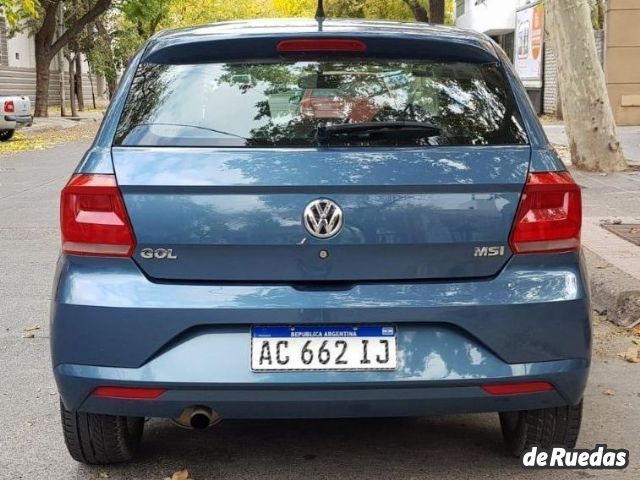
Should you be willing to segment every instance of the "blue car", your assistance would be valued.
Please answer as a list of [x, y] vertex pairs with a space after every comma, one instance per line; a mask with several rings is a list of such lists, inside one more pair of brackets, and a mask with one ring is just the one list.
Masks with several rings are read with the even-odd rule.
[[203, 429], [223, 419], [380, 417], [499, 412], [507, 450], [518, 455], [532, 445], [573, 447], [577, 439], [591, 355], [591, 331], [588, 281], [580, 250], [581, 192], [547, 140], [523, 88], [504, 53], [486, 36], [446, 27], [388, 22], [342, 21], [302, 21], [234, 22], [165, 32], [153, 37], [130, 63], [95, 140], [61, 194], [62, 253], [57, 266], [51, 317], [52, 366], [60, 394], [63, 432], [71, 456], [82, 463], [105, 464], [130, 460], [140, 445], [145, 417], [170, 417], [182, 426]]

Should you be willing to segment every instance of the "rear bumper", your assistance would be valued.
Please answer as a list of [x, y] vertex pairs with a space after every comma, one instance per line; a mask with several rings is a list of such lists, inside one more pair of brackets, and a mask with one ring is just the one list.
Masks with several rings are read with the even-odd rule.
[[[576, 404], [584, 394], [590, 360], [591, 338], [587, 284], [582, 264], [576, 254], [514, 257], [497, 277], [480, 281], [358, 285], [346, 291], [301, 291], [289, 286], [180, 284], [154, 283], [145, 277], [132, 260], [61, 257], [52, 311], [51, 342], [55, 378], [66, 408], [99, 413], [170, 417], [193, 405], [207, 405], [225, 418], [281, 418], [367, 416], [392, 416], [515, 410]], [[393, 372], [297, 372], [255, 373], [250, 370], [250, 326], [258, 324], [353, 324], [357, 323], [394, 324], [398, 326], [399, 369]], [[105, 385], [161, 387], [168, 391], [156, 400], [133, 401], [92, 397], [92, 390]], [[553, 384], [555, 391], [521, 395], [493, 396], [481, 389], [483, 384], [543, 380]]]
[[[588, 367], [585, 361], [561, 361], [536, 364], [512, 365], [514, 375], [505, 378], [408, 381], [388, 379], [380, 382], [331, 382], [329, 374], [311, 383], [286, 383], [252, 384], [224, 383], [149, 381], [149, 368], [129, 370], [63, 365], [56, 369], [56, 379], [67, 408], [96, 413], [152, 417], [178, 417], [185, 408], [196, 406], [207, 406], [224, 418], [321, 418], [411, 416], [520, 410], [553, 407], [578, 403], [587, 381]], [[127, 400], [95, 397], [87, 394], [96, 387], [104, 384], [124, 386], [147, 386], [167, 388], [166, 392], [156, 400]], [[526, 394], [494, 396], [484, 391], [480, 385], [500, 381], [523, 381], [540, 379], [550, 381], [555, 387], [554, 391]]]
[[10, 124], [15, 123], [16, 128], [27, 126], [31, 126], [33, 123], [33, 115], [5, 115], [4, 118], [5, 122]]

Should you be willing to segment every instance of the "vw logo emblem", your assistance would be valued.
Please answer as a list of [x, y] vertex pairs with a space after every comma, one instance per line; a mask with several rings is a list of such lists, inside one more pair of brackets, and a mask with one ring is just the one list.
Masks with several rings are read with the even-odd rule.
[[312, 201], [306, 207], [303, 214], [303, 222], [306, 229], [311, 235], [317, 238], [326, 239], [333, 237], [339, 233], [343, 225], [343, 213], [341, 208], [333, 201], [325, 198], [321, 198]]

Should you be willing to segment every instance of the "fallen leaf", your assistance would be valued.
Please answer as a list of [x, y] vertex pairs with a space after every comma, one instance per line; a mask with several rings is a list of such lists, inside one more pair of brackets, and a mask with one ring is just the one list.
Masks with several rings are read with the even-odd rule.
[[31, 331], [23, 334], [23, 338], [33, 338], [35, 337], [35, 333], [32, 331]]
[[184, 469], [174, 472], [170, 480], [188, 480], [190, 479], [188, 469]]
[[33, 426], [33, 422], [29, 421], [28, 421], [24, 423], [26, 424], [25, 425], [29, 427]]
[[72, 140], [76, 140], [87, 137], [92, 138], [95, 134], [98, 124], [97, 122], [77, 122], [80, 124], [71, 128], [46, 130], [46, 131], [31, 132], [24, 129], [16, 133], [12, 140], [0, 143], [0, 156], [7, 155], [13, 155], [19, 152], [48, 149], [65, 142]]
[[633, 363], [640, 363], [640, 349], [637, 347], [629, 347], [625, 353], [623, 358], [628, 362]]
[[98, 478], [110, 478], [109, 474], [106, 472], [99, 472]]
[[29, 327], [28, 327], [23, 330], [25, 332], [35, 331], [40, 329], [40, 326], [38, 325], [33, 325]]
[[611, 396], [615, 396], [615, 391], [611, 389], [606, 389], [602, 392], [604, 395]]

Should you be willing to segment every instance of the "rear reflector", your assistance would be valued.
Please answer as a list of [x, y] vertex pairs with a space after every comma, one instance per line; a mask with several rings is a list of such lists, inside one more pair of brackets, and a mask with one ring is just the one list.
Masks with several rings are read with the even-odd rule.
[[15, 106], [13, 101], [11, 100], [6, 100], [4, 103], [4, 111], [7, 113], [14, 113], [15, 111]]
[[510, 238], [510, 247], [514, 253], [530, 253], [567, 252], [579, 249], [582, 218], [582, 207], [580, 187], [576, 184], [568, 172], [530, 173], [521, 199]]
[[126, 387], [104, 386], [95, 389], [91, 394], [96, 397], [109, 398], [134, 399], [155, 399], [162, 395], [167, 390], [156, 388], [144, 388]]
[[74, 175], [62, 191], [60, 208], [61, 220], [62, 246], [64, 252], [68, 254], [85, 255], [124, 256], [130, 256], [135, 248], [135, 238], [126, 211], [123, 199], [113, 175], [94, 175], [81, 174]]
[[344, 39], [292, 39], [290, 40], [282, 40], [277, 45], [277, 51], [280, 53], [294, 53], [317, 52], [357, 52], [362, 53], [366, 51], [366, 44], [360, 40]]
[[538, 381], [534, 382], [503, 384], [483, 385], [481, 388], [491, 395], [500, 395], [523, 394], [541, 392], [545, 392], [554, 390], [554, 387], [548, 382]]

